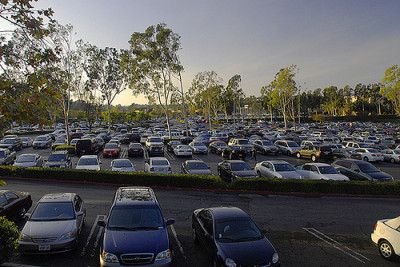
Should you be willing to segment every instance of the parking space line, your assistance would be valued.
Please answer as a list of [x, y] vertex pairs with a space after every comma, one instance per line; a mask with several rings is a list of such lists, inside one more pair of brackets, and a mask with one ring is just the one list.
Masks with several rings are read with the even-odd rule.
[[169, 160], [174, 161], [176, 161], [176, 159], [167, 151], [165, 151], [165, 153]]
[[360, 262], [365, 264], [366, 263], [363, 259], [370, 261], [370, 259], [369, 259], [357, 252], [341, 244], [335, 240], [322, 233], [314, 228], [301, 228], [320, 240], [324, 242], [338, 250], [356, 260]]
[[86, 250], [91, 240], [95, 230], [97, 226], [97, 224], [101, 217], [101, 219], [104, 219], [105, 217], [105, 215], [97, 215], [93, 225], [92, 224], [91, 230], [88, 237], [87, 238], [85, 245], [82, 249], [81, 254], [81, 256], [84, 256], [86, 254]]
[[178, 246], [180, 253], [181, 253], [185, 260], [186, 261], [187, 259], [185, 254], [181, 243], [177, 236], [177, 234], [173, 225], [170, 226], [170, 227], [174, 238]]

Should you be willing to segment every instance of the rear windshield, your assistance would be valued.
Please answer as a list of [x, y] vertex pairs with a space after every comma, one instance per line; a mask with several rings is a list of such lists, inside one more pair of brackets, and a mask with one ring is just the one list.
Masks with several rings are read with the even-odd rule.
[[278, 164], [274, 164], [275, 169], [277, 172], [284, 171], [295, 171], [295, 169], [292, 165], [284, 163], [280, 163]]
[[98, 165], [97, 159], [95, 158], [82, 158], [78, 161], [77, 165]]
[[0, 158], [5, 158], [6, 154], [5, 151], [0, 151]]
[[152, 160], [152, 165], [159, 166], [165, 166], [169, 165], [168, 161], [164, 160]]
[[113, 162], [113, 167], [132, 167], [132, 163], [128, 160], [118, 160]]
[[249, 164], [245, 162], [234, 162], [229, 165], [231, 165], [231, 169], [232, 171], [236, 171], [251, 170], [251, 168]]
[[192, 170], [201, 169], [208, 169], [208, 166], [203, 162], [188, 162], [187, 165], [188, 169], [194, 169]]
[[64, 154], [52, 154], [48, 157], [48, 161], [65, 161], [67, 160], [67, 156]]
[[107, 143], [104, 148], [107, 149], [118, 148], [118, 144], [116, 143]]

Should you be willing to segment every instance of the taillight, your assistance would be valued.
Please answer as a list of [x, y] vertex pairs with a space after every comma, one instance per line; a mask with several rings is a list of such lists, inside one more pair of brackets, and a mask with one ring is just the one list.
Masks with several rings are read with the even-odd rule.
[[374, 227], [374, 231], [375, 231], [377, 227], [377, 223], [375, 223]]
[[373, 157], [374, 155], [374, 157], [378, 155], [376, 154], [372, 154]]

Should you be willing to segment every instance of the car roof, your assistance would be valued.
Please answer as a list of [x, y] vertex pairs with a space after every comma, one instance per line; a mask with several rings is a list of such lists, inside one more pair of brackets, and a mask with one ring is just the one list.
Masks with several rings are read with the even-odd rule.
[[96, 155], [84, 155], [79, 158], [98, 158], [98, 156]]
[[291, 164], [286, 161], [282, 160], [268, 160], [270, 161], [265, 161], [263, 162], [268, 162], [272, 164]]
[[157, 203], [157, 200], [154, 193], [152, 189], [148, 187], [121, 187], [116, 190], [114, 201], [114, 205], [133, 205], [149, 203]]
[[60, 151], [55, 151], [50, 154], [50, 155], [53, 154], [68, 154], [68, 151], [64, 150], [58, 150]]
[[245, 161], [241, 160], [227, 160], [224, 162], [233, 163], [242, 163]]
[[74, 193], [53, 193], [51, 194], [47, 194], [42, 197], [39, 201], [40, 202], [72, 202], [74, 198], [77, 195]]
[[324, 163], [306, 163], [303, 165], [312, 165], [318, 167], [331, 166], [331, 165]]
[[250, 216], [249, 215], [239, 208], [235, 207], [214, 207], [208, 209], [212, 214], [215, 220], [220, 220], [229, 219], [234, 218], [232, 219], [239, 218], [247, 218]]

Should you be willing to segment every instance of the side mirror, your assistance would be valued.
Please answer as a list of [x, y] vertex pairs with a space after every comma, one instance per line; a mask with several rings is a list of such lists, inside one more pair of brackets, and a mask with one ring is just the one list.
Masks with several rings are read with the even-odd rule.
[[106, 226], [106, 222], [103, 220], [99, 220], [97, 223], [97, 225], [101, 227], [105, 227]]
[[172, 225], [176, 222], [175, 221], [174, 219], [167, 219], [165, 223], [167, 227], [168, 226]]
[[29, 219], [31, 215], [30, 213], [25, 213], [24, 216], [25, 219]]

